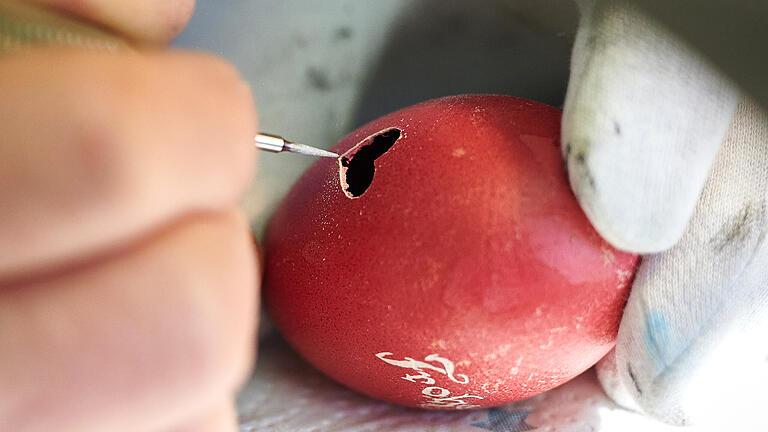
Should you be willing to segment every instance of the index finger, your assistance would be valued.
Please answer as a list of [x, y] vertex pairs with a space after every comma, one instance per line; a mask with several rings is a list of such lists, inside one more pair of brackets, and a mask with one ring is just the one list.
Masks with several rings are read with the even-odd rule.
[[150, 54], [110, 54], [35, 48], [23, 54], [0, 57], [0, 162], [3, 174], [0, 178], [0, 202], [3, 206], [0, 233], [0, 278], [38, 271], [112, 249], [189, 213], [227, 209], [236, 204], [248, 184], [255, 159], [255, 149], [251, 143], [256, 127], [255, 110], [249, 89], [232, 67], [207, 55], [186, 53]]

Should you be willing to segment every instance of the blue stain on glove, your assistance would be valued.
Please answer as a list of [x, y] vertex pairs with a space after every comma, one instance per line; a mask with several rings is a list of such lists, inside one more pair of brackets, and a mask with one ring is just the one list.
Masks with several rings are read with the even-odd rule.
[[666, 369], [677, 354], [672, 348], [673, 343], [669, 335], [670, 327], [663, 313], [659, 312], [647, 312], [645, 318], [645, 326], [644, 337], [649, 358], [654, 366], [657, 377]]

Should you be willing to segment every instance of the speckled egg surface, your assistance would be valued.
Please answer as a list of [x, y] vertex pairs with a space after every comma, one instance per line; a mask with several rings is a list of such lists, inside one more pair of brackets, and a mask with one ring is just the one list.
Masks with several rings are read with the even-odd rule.
[[343, 384], [376, 398], [409, 406], [440, 409], [461, 409], [494, 406], [529, 397], [564, 383], [596, 363], [614, 345], [621, 314], [639, 257], [613, 249], [592, 229], [569, 188], [559, 148], [559, 109], [510, 96], [466, 95], [433, 100], [397, 111], [363, 126], [340, 141], [332, 150], [342, 155], [339, 159], [320, 159], [308, 169], [279, 206], [267, 230], [264, 298], [269, 314], [288, 342], [315, 367]]

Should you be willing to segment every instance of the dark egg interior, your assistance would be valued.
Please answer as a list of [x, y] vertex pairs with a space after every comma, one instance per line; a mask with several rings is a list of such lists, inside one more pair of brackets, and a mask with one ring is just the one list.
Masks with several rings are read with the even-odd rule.
[[340, 176], [342, 187], [347, 197], [352, 198], [361, 197], [372, 183], [375, 171], [374, 161], [386, 153], [401, 136], [401, 130], [396, 128], [390, 128], [367, 138], [344, 154], [340, 158]]

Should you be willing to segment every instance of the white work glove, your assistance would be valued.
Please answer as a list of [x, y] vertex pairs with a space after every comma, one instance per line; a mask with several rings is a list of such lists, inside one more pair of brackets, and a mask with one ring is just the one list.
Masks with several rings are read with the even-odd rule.
[[[651, 18], [635, 4], [619, 1], [580, 0], [581, 20], [573, 52], [571, 75], [564, 109], [562, 143], [572, 188], [593, 225], [603, 237], [620, 249], [647, 254], [639, 268], [620, 327], [617, 346], [598, 366], [598, 376], [606, 392], [619, 404], [673, 424], [690, 424], [725, 415], [729, 406], [752, 403], [755, 371], [766, 366], [768, 317], [768, 200], [768, 120], [767, 115], [680, 37]], [[728, 38], [729, 27], [705, 29]], [[739, 40], [733, 40], [732, 50], [740, 52]]]

